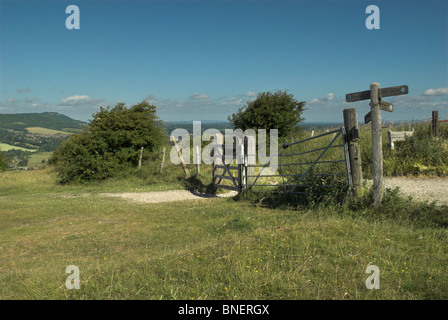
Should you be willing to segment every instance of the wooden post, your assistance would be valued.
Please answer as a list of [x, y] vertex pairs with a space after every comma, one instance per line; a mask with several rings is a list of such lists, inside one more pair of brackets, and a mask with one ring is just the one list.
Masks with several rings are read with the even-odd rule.
[[255, 167], [253, 166], [247, 166], [250, 165], [256, 165], [256, 137], [254, 136], [246, 136], [245, 139], [245, 164], [246, 186], [248, 186], [252, 185], [255, 180]]
[[382, 141], [382, 133], [381, 110], [392, 112], [394, 104], [381, 100], [384, 97], [394, 96], [408, 94], [409, 89], [407, 85], [396, 86], [380, 89], [380, 84], [376, 82], [372, 82], [370, 86], [370, 90], [351, 93], [346, 94], [346, 102], [352, 102], [371, 99], [370, 100], [371, 111], [364, 116], [364, 123], [372, 122], [372, 135], [373, 171], [374, 193], [374, 207], [377, 208], [381, 205], [381, 201], [383, 192], [383, 164]]
[[200, 159], [199, 146], [196, 146], [196, 166], [197, 170], [196, 175], [199, 179], [200, 176]]
[[177, 152], [182, 164], [184, 172], [185, 172], [186, 178], [189, 178], [190, 176], [190, 174], [185, 162], [182, 156], [181, 150], [180, 149], [177, 143], [175, 138], [172, 135], [171, 138], [174, 144], [177, 151]]
[[439, 135], [439, 129], [438, 125], [439, 121], [438, 116], [438, 111], [432, 111], [432, 129], [434, 137]]
[[139, 170], [141, 167], [142, 159], [143, 151], [144, 147], [141, 147], [139, 159], [138, 168]]
[[347, 136], [349, 158], [353, 187], [354, 195], [359, 196], [360, 195], [363, 176], [362, 173], [361, 152], [360, 147], [360, 141], [358, 124], [357, 115], [356, 109], [353, 108], [349, 109], [344, 109], [343, 112], [344, 124]]
[[[237, 161], [238, 171], [238, 182], [239, 192], [240, 192], [246, 187], [245, 178], [246, 178], [245, 175], [244, 155], [244, 143], [243, 143], [235, 147], [239, 148], [240, 158], [236, 157]], [[238, 152], [235, 154], [238, 155]]]
[[164, 146], [162, 153], [162, 160], [160, 169], [160, 173], [162, 173], [163, 168], [165, 159], [165, 148]]
[[378, 209], [381, 205], [381, 203], [383, 192], [383, 163], [382, 140], [382, 130], [381, 111], [379, 102], [380, 100], [379, 94], [380, 84], [376, 82], [372, 82], [370, 86], [370, 98], [372, 130], [373, 173], [374, 202], [374, 207]]

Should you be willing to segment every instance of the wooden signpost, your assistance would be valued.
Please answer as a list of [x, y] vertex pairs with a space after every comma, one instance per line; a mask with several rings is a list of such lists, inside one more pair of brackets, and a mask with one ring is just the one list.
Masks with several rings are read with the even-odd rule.
[[376, 208], [380, 207], [383, 191], [383, 164], [382, 141], [382, 136], [381, 132], [382, 128], [381, 114], [381, 110], [391, 112], [393, 112], [393, 104], [383, 101], [382, 102], [382, 97], [394, 96], [408, 94], [408, 86], [406, 85], [384, 88], [380, 89], [380, 84], [374, 81], [370, 86], [370, 90], [346, 94], [346, 102], [352, 102], [371, 99], [370, 105], [371, 110], [365, 117], [365, 124], [372, 122], [373, 175], [374, 197], [374, 207]]

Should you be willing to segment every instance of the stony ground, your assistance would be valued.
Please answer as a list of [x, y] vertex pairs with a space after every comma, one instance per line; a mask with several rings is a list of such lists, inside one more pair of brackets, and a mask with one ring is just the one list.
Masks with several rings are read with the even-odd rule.
[[169, 191], [146, 192], [128, 193], [103, 193], [102, 195], [108, 196], [119, 197], [132, 200], [143, 203], [151, 203], [168, 202], [184, 200], [199, 199], [210, 199], [224, 197], [231, 197], [237, 194], [236, 192], [232, 191], [228, 193], [215, 195], [196, 193], [190, 191], [184, 190], [173, 190]]
[[404, 194], [409, 195], [419, 200], [426, 200], [430, 202], [436, 201], [440, 204], [444, 204], [448, 205], [448, 178], [416, 178], [396, 177], [391, 178], [385, 178], [384, 183], [385, 188], [392, 188], [399, 187], [401, 192]]
[[[448, 205], [448, 178], [416, 178], [394, 177], [392, 178], [385, 178], [384, 183], [384, 188], [392, 188], [399, 187], [402, 194], [411, 196], [418, 200], [426, 200], [430, 202], [436, 201], [439, 204], [444, 204]], [[151, 203], [166, 202], [195, 199], [210, 199], [222, 197], [231, 197], [237, 194], [232, 191], [232, 192], [216, 195], [203, 194], [191, 192], [186, 190], [175, 190], [171, 191], [151, 192], [127, 193], [104, 193], [103, 195], [123, 198], [143, 203]]]

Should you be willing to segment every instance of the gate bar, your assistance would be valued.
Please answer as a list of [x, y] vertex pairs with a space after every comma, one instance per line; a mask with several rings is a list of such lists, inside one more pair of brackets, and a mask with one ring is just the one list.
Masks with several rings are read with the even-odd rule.
[[[342, 129], [339, 129], [335, 131], [339, 133], [335, 136], [327, 147], [319, 156], [316, 160], [307, 170], [302, 176], [296, 184], [297, 187], [299, 184], [305, 177], [308, 173], [316, 164], [320, 159], [333, 144], [336, 140], [341, 134], [343, 132]], [[292, 193], [296, 188], [295, 186], [289, 193]], [[322, 136], [323, 135], [319, 135], [315, 137]], [[326, 133], [329, 134], [333, 132], [331, 132]], [[307, 138], [310, 139], [312, 138]]]
[[341, 129], [337, 129], [337, 130], [330, 131], [319, 135], [308, 138], [298, 141], [293, 142], [285, 145], [285, 148], [289, 147], [293, 145], [307, 141], [321, 137], [327, 135], [339, 132], [341, 131]]

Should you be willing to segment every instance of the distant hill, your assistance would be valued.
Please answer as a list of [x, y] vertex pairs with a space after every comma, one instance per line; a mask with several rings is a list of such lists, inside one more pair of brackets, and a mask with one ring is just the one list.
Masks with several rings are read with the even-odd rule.
[[0, 114], [0, 128], [8, 129], [16, 131], [25, 131], [26, 128], [31, 127], [37, 127], [68, 132], [73, 132], [78, 129], [81, 129], [87, 125], [85, 122], [73, 119], [65, 115], [54, 112], [46, 112], [42, 113], [28, 113], [6, 114]]

